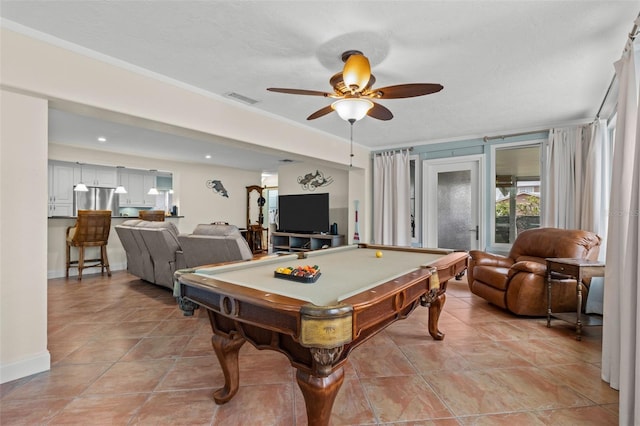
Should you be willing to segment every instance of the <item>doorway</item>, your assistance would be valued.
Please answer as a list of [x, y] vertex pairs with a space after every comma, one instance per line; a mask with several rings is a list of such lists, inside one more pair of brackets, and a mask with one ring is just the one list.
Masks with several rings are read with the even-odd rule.
[[472, 156], [455, 159], [433, 160], [423, 160], [423, 225], [423, 246], [428, 247], [448, 248], [458, 250], [473, 250], [479, 248], [481, 239], [480, 216], [481, 189], [480, 185], [481, 165], [482, 156]]

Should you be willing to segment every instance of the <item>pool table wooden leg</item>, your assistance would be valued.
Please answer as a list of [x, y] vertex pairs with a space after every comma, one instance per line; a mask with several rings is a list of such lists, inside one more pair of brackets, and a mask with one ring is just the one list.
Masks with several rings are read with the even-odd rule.
[[438, 330], [438, 324], [439, 318], [446, 300], [446, 296], [445, 293], [442, 293], [433, 300], [430, 305], [429, 310], [429, 315], [428, 326], [430, 335], [436, 340], [443, 340], [445, 335]]
[[297, 381], [304, 397], [306, 407], [308, 424], [310, 426], [324, 426], [328, 425], [334, 401], [341, 386], [344, 380], [344, 370], [342, 366], [326, 377], [318, 377], [297, 369]]
[[223, 404], [227, 402], [237, 393], [239, 385], [239, 368], [238, 357], [239, 351], [246, 340], [237, 334], [233, 334], [231, 338], [222, 337], [215, 334], [212, 337], [212, 344], [224, 374], [225, 380], [225, 386], [215, 391], [213, 396], [216, 404]]

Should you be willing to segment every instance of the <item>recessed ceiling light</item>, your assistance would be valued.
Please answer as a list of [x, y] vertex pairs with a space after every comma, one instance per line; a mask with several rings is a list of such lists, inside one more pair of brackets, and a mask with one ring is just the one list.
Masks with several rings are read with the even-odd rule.
[[102, 143], [102, 142], [106, 142], [108, 140], [104, 137], [98, 137], [97, 140]]
[[206, 159], [210, 159], [211, 157], [212, 156], [208, 154], [206, 155], [205, 156]]

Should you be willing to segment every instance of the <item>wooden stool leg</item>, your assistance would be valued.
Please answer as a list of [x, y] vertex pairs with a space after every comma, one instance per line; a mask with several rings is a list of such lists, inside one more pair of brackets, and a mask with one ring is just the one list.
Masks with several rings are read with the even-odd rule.
[[106, 245], [102, 245], [104, 246], [101, 246], [101, 259], [103, 271], [105, 267], [106, 268], [108, 276], [111, 277], [111, 273], [107, 254], [107, 249]]
[[69, 278], [70, 260], [71, 252], [71, 248], [70, 244], [67, 243], [66, 246], [66, 278]]
[[85, 249], [84, 246], [79, 246], [78, 249], [79, 253], [78, 266], [78, 280], [82, 280], [82, 272], [84, 265], [84, 258], [85, 252], [84, 254]]

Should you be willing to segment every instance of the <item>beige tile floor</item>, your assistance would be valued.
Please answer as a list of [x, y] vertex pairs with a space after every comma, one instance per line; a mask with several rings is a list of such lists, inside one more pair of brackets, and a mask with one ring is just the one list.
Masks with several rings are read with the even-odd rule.
[[[239, 393], [228, 403], [219, 407], [212, 400], [212, 391], [223, 385], [223, 376], [210, 344], [210, 327], [202, 311], [194, 318], [183, 317], [169, 290], [139, 280], [125, 272], [115, 272], [111, 278], [88, 274], [80, 283], [74, 279], [49, 280], [49, 349], [52, 359], [52, 370], [0, 385], [0, 424], [10, 425], [307, 425], [303, 397], [295, 382], [294, 371], [284, 355], [269, 351], [259, 351], [247, 344], [241, 349]], [[345, 380], [332, 411], [331, 425], [618, 425], [618, 393], [600, 380], [601, 328], [587, 328], [582, 342], [574, 340], [572, 326], [556, 320], [548, 330], [545, 319], [513, 317], [469, 293], [465, 280], [450, 282], [439, 328], [447, 335], [443, 341], [433, 341], [427, 332], [427, 309], [419, 308], [406, 320], [397, 322], [352, 353], [346, 368]]]

